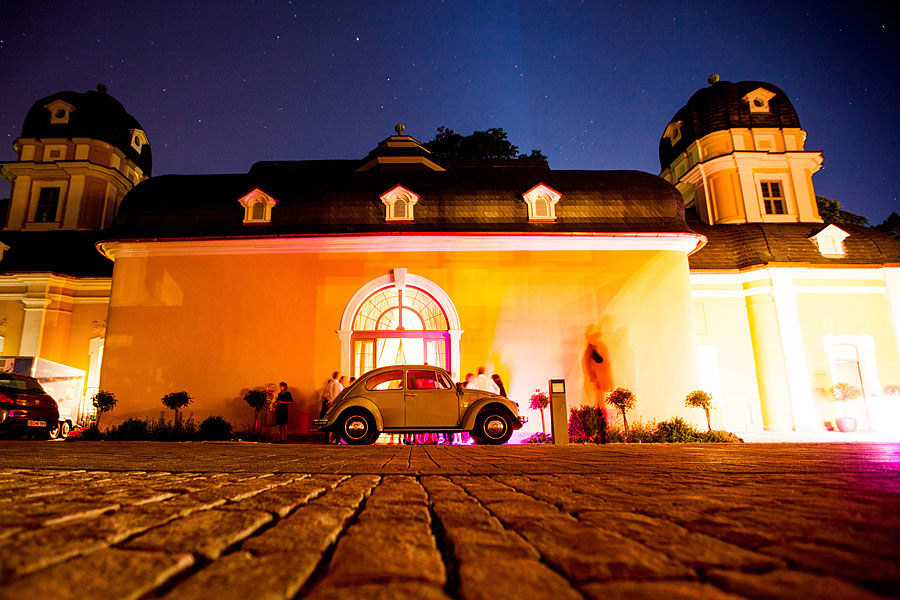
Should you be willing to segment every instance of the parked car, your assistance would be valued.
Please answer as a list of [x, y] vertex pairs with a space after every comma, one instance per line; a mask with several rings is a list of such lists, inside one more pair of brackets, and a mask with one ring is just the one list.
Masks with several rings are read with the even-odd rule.
[[59, 410], [56, 401], [47, 393], [36, 379], [28, 376], [4, 372], [0, 372], [0, 433], [31, 434], [46, 438], [55, 437], [59, 422]]
[[342, 391], [332, 403], [324, 417], [313, 421], [321, 430], [334, 432], [349, 444], [373, 444], [381, 433], [468, 432], [478, 444], [502, 444], [508, 441], [513, 431], [521, 428], [527, 419], [519, 415], [518, 405], [506, 398], [489, 392], [463, 388], [461, 384], [454, 384], [449, 373], [438, 367], [423, 365], [394, 365], [375, 369], [366, 373]]

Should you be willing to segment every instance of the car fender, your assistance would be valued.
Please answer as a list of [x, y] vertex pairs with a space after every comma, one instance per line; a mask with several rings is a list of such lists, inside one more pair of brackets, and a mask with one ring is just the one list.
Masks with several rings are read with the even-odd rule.
[[357, 408], [363, 408], [372, 414], [375, 420], [378, 431], [384, 431], [383, 417], [380, 411], [373, 402], [364, 396], [354, 396], [352, 402], [343, 403], [338, 405], [328, 416], [329, 422], [326, 427], [330, 427], [339, 422], [341, 414], [349, 410]]
[[470, 430], [474, 428], [478, 414], [483, 410], [495, 407], [505, 409], [516, 419], [521, 427], [521, 422], [516, 405], [511, 401], [505, 398], [498, 396], [491, 396], [477, 399], [467, 408], [462, 421], [462, 426], [464, 430]]

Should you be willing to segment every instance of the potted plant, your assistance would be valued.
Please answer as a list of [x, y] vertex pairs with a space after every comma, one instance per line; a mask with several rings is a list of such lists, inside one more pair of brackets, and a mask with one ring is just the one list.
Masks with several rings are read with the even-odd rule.
[[548, 407], [550, 401], [547, 394], [537, 389], [530, 399], [530, 408], [533, 410], [540, 410], [542, 422], [542, 433], [546, 434], [545, 428], [544, 409]]
[[861, 389], [848, 383], [839, 383], [828, 389], [833, 401], [842, 403], [843, 407], [843, 416], [835, 419], [837, 427], [841, 432], [854, 432], [857, 426], [857, 422], [855, 418], [847, 417], [847, 413], [846, 402], [861, 396]]
[[262, 410], [267, 407], [268, 401], [267, 394], [265, 390], [256, 389], [247, 391], [244, 396], [244, 401], [253, 408], [255, 412], [254, 431], [258, 433], [259, 427], [259, 415]]
[[636, 398], [633, 392], [629, 389], [620, 387], [607, 394], [606, 398], [606, 402], [616, 408], [623, 418], [625, 441], [627, 443], [629, 436], [627, 418], [626, 414], [629, 409], [633, 408], [636, 402]]
[[685, 399], [685, 406], [693, 408], [702, 408], [705, 412], [708, 427], [708, 431], [712, 431], [711, 427], [710, 410], [712, 407], [712, 396], [708, 393], [702, 390], [695, 390], [688, 394]]
[[117, 403], [117, 398], [112, 392], [100, 389], [92, 398], [92, 403], [96, 410], [96, 419], [94, 427], [95, 427], [99, 430], [100, 419], [103, 413], [113, 410]]
[[167, 393], [162, 399], [162, 403], [168, 408], [175, 411], [175, 423], [177, 427], [181, 422], [181, 409], [188, 405], [193, 399], [186, 391]]

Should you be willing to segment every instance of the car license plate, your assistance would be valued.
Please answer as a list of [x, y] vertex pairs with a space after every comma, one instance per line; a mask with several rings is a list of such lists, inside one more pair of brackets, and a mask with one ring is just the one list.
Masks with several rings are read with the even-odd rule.
[[46, 427], [46, 421], [36, 420], [27, 420], [26, 425], [29, 427]]

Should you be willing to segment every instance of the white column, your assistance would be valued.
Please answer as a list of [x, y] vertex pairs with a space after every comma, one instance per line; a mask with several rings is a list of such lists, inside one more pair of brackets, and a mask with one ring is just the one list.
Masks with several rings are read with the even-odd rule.
[[889, 311], [892, 323], [893, 335], [899, 357], [900, 355], [900, 268], [896, 267], [886, 267], [882, 269], [887, 291], [887, 296], [889, 307]]
[[772, 291], [785, 360], [785, 365], [794, 431], [815, 429], [815, 422], [812, 396], [809, 383], [809, 377], [796, 300], [797, 294], [792, 281], [792, 272], [787, 269], [769, 268], [772, 285]]
[[350, 375], [351, 363], [351, 354], [352, 350], [351, 345], [352, 330], [339, 330], [335, 332], [338, 333], [341, 344], [341, 373]]
[[48, 298], [26, 298], [22, 300], [24, 307], [24, 319], [20, 346], [19, 355], [24, 356], [38, 356], [40, 351], [43, 329], [46, 313], [46, 309], [51, 302]]

